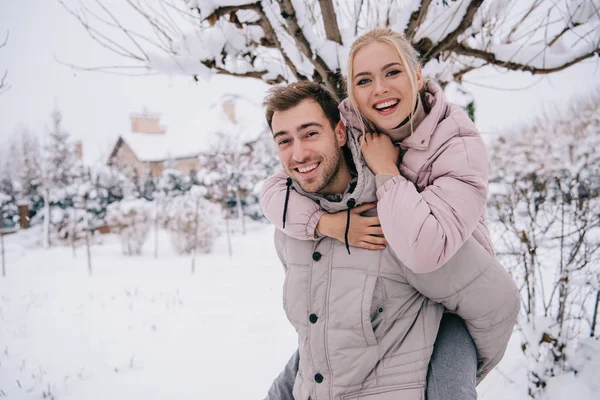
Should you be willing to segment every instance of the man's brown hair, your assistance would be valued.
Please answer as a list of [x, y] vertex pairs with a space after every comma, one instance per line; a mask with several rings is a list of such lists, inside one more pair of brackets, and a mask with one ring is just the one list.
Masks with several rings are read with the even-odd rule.
[[329, 91], [317, 83], [306, 81], [301, 81], [282, 86], [277, 86], [270, 88], [264, 101], [264, 105], [266, 109], [266, 118], [270, 129], [272, 129], [272, 122], [273, 116], [276, 111], [286, 111], [296, 106], [304, 100], [309, 99], [313, 100], [319, 104], [331, 125], [333, 130], [340, 120], [340, 114], [338, 108], [338, 103], [334, 98]]

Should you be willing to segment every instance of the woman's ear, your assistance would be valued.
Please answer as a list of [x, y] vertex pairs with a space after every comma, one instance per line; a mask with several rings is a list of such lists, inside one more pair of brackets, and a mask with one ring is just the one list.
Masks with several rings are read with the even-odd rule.
[[344, 123], [340, 120], [336, 126], [335, 132], [339, 147], [343, 147], [346, 143], [347, 139], [346, 127]]
[[424, 85], [424, 81], [423, 77], [422, 70], [421, 66], [418, 66], [417, 69], [416, 77], [417, 79], [417, 90], [420, 91], [423, 89]]

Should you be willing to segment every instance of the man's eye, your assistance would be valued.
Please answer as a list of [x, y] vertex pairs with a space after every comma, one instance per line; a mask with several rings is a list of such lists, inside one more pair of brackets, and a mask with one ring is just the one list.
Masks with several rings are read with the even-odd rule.
[[308, 137], [314, 136], [318, 134], [318, 132], [314, 131], [312, 131], [308, 133], [307, 136]]
[[366, 78], [360, 80], [356, 83], [357, 87], [358, 85], [362, 85], [366, 84], [370, 82], [370, 79]]
[[278, 146], [281, 146], [286, 144], [289, 143], [289, 139], [284, 139], [277, 142]]

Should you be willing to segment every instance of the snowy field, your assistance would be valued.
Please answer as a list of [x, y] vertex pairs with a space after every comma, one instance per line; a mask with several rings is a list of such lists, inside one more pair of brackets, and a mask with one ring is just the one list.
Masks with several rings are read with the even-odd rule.
[[[153, 259], [150, 239], [143, 255], [138, 257], [122, 257], [117, 237], [111, 235], [103, 236], [101, 244], [93, 245], [93, 276], [88, 275], [84, 250], [79, 248], [75, 257], [68, 246], [42, 250], [36, 240], [41, 236], [36, 228], [5, 237], [7, 253], [7, 276], [0, 279], [0, 398], [15, 399], [97, 400], [114, 399], [262, 399], [271, 383], [295, 349], [295, 332], [286, 319], [281, 304], [282, 268], [275, 254], [272, 242], [273, 227], [262, 224], [253, 224], [246, 235], [235, 234], [233, 238], [234, 256], [229, 258], [225, 237], [220, 237], [213, 254], [198, 256], [195, 275], [190, 272], [191, 258], [174, 255], [166, 232], [160, 239], [159, 258]], [[480, 400], [527, 399], [525, 362], [515, 333], [504, 361], [479, 387]], [[594, 398], [586, 389], [569, 399]], [[551, 399], [568, 398], [553, 395]]]

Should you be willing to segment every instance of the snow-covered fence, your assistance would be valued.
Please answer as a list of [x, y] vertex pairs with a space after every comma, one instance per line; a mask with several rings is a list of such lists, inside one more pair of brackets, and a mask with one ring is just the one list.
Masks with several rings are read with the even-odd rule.
[[522, 337], [522, 347], [527, 357], [529, 378], [529, 395], [534, 398], [542, 397], [544, 389], [552, 377], [568, 373], [576, 373], [578, 366], [575, 354], [581, 340], [589, 336], [598, 337], [597, 318], [600, 288], [600, 156], [593, 150], [600, 146], [600, 92], [589, 98], [577, 101], [571, 110], [541, 118], [514, 135], [501, 138], [491, 148], [491, 177], [492, 183], [489, 204], [490, 227], [495, 240], [498, 254], [520, 285], [522, 301], [522, 316], [519, 326]]

